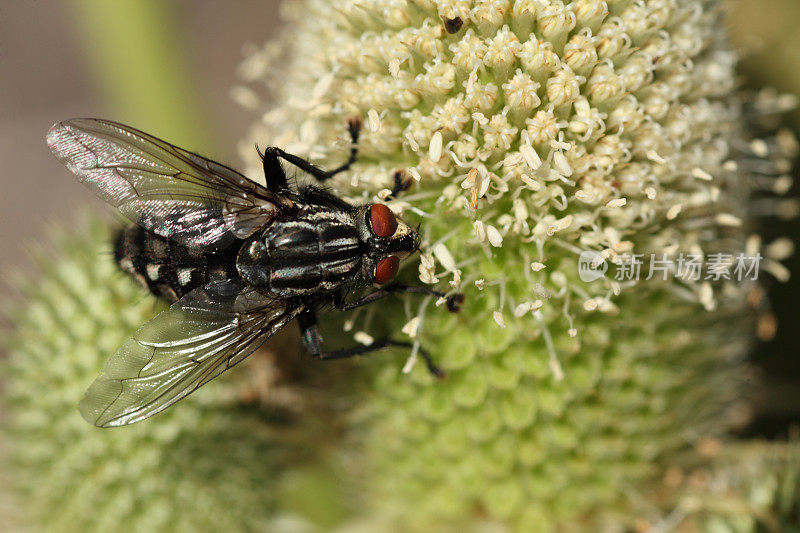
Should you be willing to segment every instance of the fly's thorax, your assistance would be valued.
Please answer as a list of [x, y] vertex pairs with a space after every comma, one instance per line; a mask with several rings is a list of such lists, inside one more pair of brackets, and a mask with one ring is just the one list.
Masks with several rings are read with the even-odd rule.
[[262, 232], [248, 239], [242, 247], [237, 260], [237, 269], [244, 280], [251, 285], [265, 289], [275, 297], [284, 298], [308, 296], [336, 290], [345, 285], [358, 281], [361, 276], [361, 264], [364, 248], [356, 226], [350, 213], [330, 209], [310, 208], [301, 211], [289, 219], [275, 221]]
[[237, 255], [236, 266], [238, 273], [245, 282], [255, 287], [268, 287], [270, 279], [270, 273], [269, 256], [263, 235], [257, 234], [245, 240]]

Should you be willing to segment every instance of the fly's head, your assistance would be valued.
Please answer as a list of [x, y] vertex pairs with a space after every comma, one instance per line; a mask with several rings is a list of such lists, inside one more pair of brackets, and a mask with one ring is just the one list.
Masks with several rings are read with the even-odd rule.
[[418, 250], [419, 246], [419, 236], [414, 229], [395, 216], [389, 208], [383, 204], [376, 203], [362, 206], [358, 208], [355, 218], [360, 237], [365, 246], [366, 256], [363, 265], [363, 274], [365, 278], [379, 285], [389, 283], [397, 273], [400, 261]]

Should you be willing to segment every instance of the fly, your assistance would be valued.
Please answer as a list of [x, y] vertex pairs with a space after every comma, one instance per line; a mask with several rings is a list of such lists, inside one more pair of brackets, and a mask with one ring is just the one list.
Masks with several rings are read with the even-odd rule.
[[[290, 189], [282, 161], [293, 165], [322, 182], [348, 169], [356, 161], [360, 121], [350, 120], [347, 127], [353, 142], [347, 163], [327, 172], [299, 157], [272, 146], [261, 152], [266, 188], [226, 166], [180, 148], [131, 127], [100, 119], [73, 119], [55, 124], [47, 134], [48, 147], [84, 184], [134, 223], [120, 234], [115, 245], [115, 256], [120, 267], [143, 283], [151, 292], [172, 302], [171, 307], [140, 327], [126, 343], [110, 358], [79, 404], [84, 419], [100, 427], [122, 426], [148, 418], [175, 403], [247, 357], [290, 321], [297, 319], [305, 347], [316, 359], [338, 359], [361, 355], [390, 346], [411, 347], [410, 343], [386, 338], [375, 340], [371, 345], [324, 351], [315, 313], [325, 307], [348, 310], [372, 303], [394, 293], [407, 292], [445, 297], [449, 311], [457, 311], [463, 298], [460, 294], [446, 295], [428, 288], [392, 282], [401, 260], [418, 250], [419, 234], [382, 203], [353, 205], [317, 186]], [[395, 173], [393, 194], [397, 195], [409, 187], [401, 171]], [[425, 351], [420, 352], [431, 373], [444, 376]], [[361, 297], [350, 298], [370, 285], [374, 288]]]

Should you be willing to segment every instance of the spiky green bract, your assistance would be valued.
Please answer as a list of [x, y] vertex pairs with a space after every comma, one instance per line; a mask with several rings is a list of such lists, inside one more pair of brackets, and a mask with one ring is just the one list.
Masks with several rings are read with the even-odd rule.
[[136, 328], [161, 310], [157, 302], [117, 269], [110, 254], [112, 237], [105, 224], [96, 220], [80, 225], [75, 234], [57, 233], [50, 245], [37, 253], [41, 272], [33, 277], [18, 276], [12, 287], [20, 294], [7, 308], [13, 330], [6, 333], [5, 344], [10, 355], [3, 365], [5, 427], [3, 447], [10, 455], [3, 477], [9, 480], [20, 505], [15, 517], [37, 531], [261, 531], [273, 509], [277, 466], [288, 455], [275, 436], [280, 426], [271, 425], [257, 409], [242, 406], [233, 387], [225, 383], [212, 383], [177, 406], [147, 421], [126, 428], [98, 429], [83, 420], [77, 410], [78, 402], [105, 362]]
[[[431, 351], [450, 375], [437, 383], [418, 364], [410, 375], [399, 374], [398, 365], [378, 360], [351, 435], [362, 443], [359, 459], [365, 522], [384, 519], [405, 531], [487, 520], [521, 531], [637, 527], [661, 518], [654, 493], [677, 450], [688, 450], [699, 437], [723, 433], [730, 421], [725, 412], [742, 387], [737, 375], [751, 327], [745, 300], [752, 283], [705, 277], [712, 255], [756, 254], [761, 243], [748, 237], [748, 201], [755, 186], [785, 191], [786, 179], [757, 178], [740, 153], [768, 154], [768, 143], [749, 144], [743, 131], [742, 102], [735, 94], [735, 56], [727, 42], [718, 3], [704, 0], [407, 0], [311, 0], [284, 4], [293, 28], [282, 44], [294, 59], [276, 75], [277, 44], [252, 51], [241, 67], [244, 78], [272, 86], [280, 104], [266, 112], [242, 147], [255, 177], [261, 169], [252, 142], [275, 144], [329, 168], [347, 156], [346, 119], [361, 116], [360, 160], [351, 171], [332, 181], [338, 192], [360, 202], [385, 200], [397, 168], [413, 179], [414, 189], [389, 205], [408, 219], [423, 224], [419, 281], [463, 292], [467, 299], [459, 316], [412, 298], [365, 312], [353, 322], [355, 332], [407, 334]], [[696, 280], [650, 270], [650, 258], [677, 263], [691, 255], [705, 257], [704, 273]], [[578, 256], [589, 249], [610, 263], [605, 279], [593, 281], [578, 277]], [[235, 94], [246, 106], [259, 107], [253, 91], [242, 87]], [[634, 259], [644, 262], [638, 275], [624, 266]]]

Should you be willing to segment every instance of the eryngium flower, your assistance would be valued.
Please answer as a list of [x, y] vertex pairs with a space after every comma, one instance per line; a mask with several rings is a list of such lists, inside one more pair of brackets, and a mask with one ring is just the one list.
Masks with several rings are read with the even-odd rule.
[[[337, 191], [358, 201], [385, 200], [396, 169], [415, 179], [413, 191], [389, 205], [407, 218], [421, 220], [425, 242], [418, 272], [421, 281], [464, 292], [466, 301], [461, 315], [450, 315], [428, 302], [387, 305], [355, 318], [355, 330], [402, 331], [432, 352], [450, 376], [434, 383], [419, 365], [407, 376], [389, 356], [374, 355], [376, 371], [353, 434], [361, 439], [365, 515], [403, 515], [404, 524], [428, 526], [437, 518], [490, 518], [530, 531], [568, 524], [655, 522], [661, 512], [650, 497], [678, 452], [689, 450], [698, 439], [720, 435], [731, 425], [742, 383], [740, 362], [751, 335], [752, 315], [746, 300], [759, 301], [756, 284], [722, 277], [692, 281], [658, 273], [647, 281], [647, 257], [677, 262], [682, 253], [705, 258], [760, 253], [760, 240], [750, 234], [749, 204], [755, 188], [788, 191], [789, 178], [769, 175], [776, 166], [751, 160], [770, 154], [770, 142], [750, 140], [743, 130], [743, 101], [735, 91], [735, 54], [727, 42], [719, 2], [696, 0], [518, 0], [345, 0], [286, 3], [284, 13], [293, 26], [281, 42], [250, 50], [241, 70], [245, 80], [267, 85], [277, 96], [277, 108], [262, 107], [253, 87], [238, 87], [233, 95], [245, 105], [265, 112], [241, 149], [254, 177], [261, 171], [252, 143], [279, 145], [324, 167], [333, 167], [347, 157], [346, 119], [361, 116], [366, 124], [355, 169], [333, 181]], [[584, 282], [578, 275], [578, 256], [589, 249], [611, 264], [605, 278]], [[635, 253], [646, 258], [639, 281], [615, 277]], [[778, 263], [764, 259], [760, 268], [785, 276]], [[289, 64], [275, 65], [275, 58], [291, 53]]]

